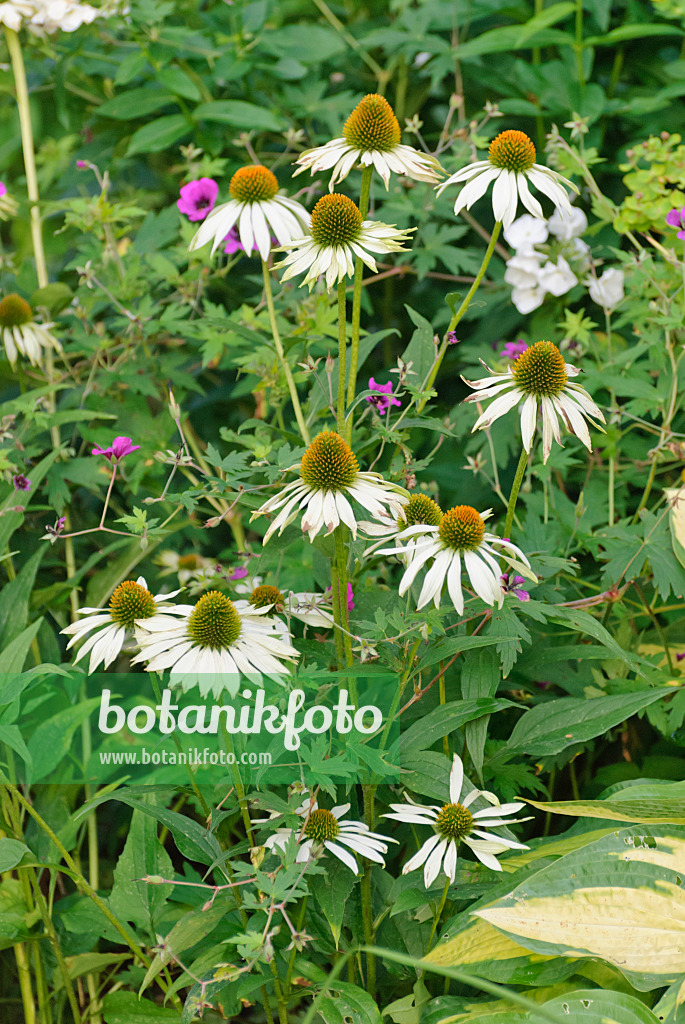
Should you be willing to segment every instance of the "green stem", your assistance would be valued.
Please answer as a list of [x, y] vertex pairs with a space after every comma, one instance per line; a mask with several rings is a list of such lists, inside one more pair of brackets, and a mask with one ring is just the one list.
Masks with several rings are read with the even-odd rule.
[[426, 949], [426, 956], [432, 947], [434, 937], [446, 903], [450, 883], [450, 879], [447, 878], [445, 884], [440, 903], [436, 912]]
[[252, 823], [250, 819], [245, 788], [242, 781], [232, 738], [225, 727], [223, 729], [224, 743], [227, 753], [232, 756], [231, 765], [230, 764], [242, 819], [246, 830], [246, 834], [251, 846], [255, 846], [254, 837], [252, 831]]
[[[445, 663], [443, 659], [439, 663], [439, 667], [440, 673], [438, 682], [439, 684], [439, 702], [442, 707], [446, 704], [445, 669]], [[445, 755], [450, 758], [449, 736], [445, 735], [443, 738], [443, 747]]]
[[277, 965], [274, 956], [271, 960], [270, 966], [273, 977], [274, 990], [277, 998], [279, 1020], [280, 1024], [288, 1024], [287, 1007], [279, 977]]
[[285, 376], [299, 430], [306, 445], [310, 444], [310, 435], [304, 419], [295, 383], [290, 366], [285, 355], [277, 324], [272, 292], [269, 267], [263, 259], [262, 266], [265, 296], [274, 343], [282, 370]]
[[582, 88], [585, 84], [585, 79], [583, 63], [583, 0], [576, 0], [575, 21], [575, 44], [574, 48], [575, 52], [578, 82]]
[[32, 978], [27, 949], [24, 943], [16, 943], [14, 947], [18, 978], [24, 1012], [24, 1024], [36, 1024], [36, 1009], [32, 986]]
[[[502, 221], [497, 221], [494, 226], [493, 231], [480, 268], [468, 292], [456, 313], [452, 316], [444, 339], [440, 348], [434, 364], [421, 390], [428, 392], [432, 388], [449, 344], [449, 334], [454, 330], [465, 314], [468, 309], [472, 299], [484, 276], [495, 248], [502, 226]], [[420, 402], [417, 409], [420, 414], [428, 400], [427, 394]]]
[[[372, 899], [371, 874], [372, 863], [366, 862], [361, 882], [362, 917], [366, 946], [373, 946], [375, 938]], [[373, 832], [374, 824], [374, 806], [376, 786], [372, 785], [363, 785], [363, 794], [365, 821], [369, 829]], [[376, 994], [376, 962], [374, 954], [367, 951], [366, 958], [366, 989], [375, 1000]]]
[[[347, 594], [347, 553], [344, 534], [345, 527], [340, 525], [334, 530], [338, 591], [339, 619], [342, 633], [345, 667], [352, 667], [353, 661], [351, 639], [349, 632]], [[358, 699], [356, 682], [352, 677], [349, 681], [349, 690], [352, 700], [356, 704]]]
[[[358, 256], [355, 260], [352, 311], [352, 334], [350, 358], [350, 371], [347, 389], [347, 402], [348, 406], [353, 403], [356, 393], [356, 386], [359, 358], [361, 303], [363, 272], [363, 262]], [[368, 213], [371, 183], [373, 168], [370, 164], [362, 170], [362, 176], [359, 209], [363, 220]], [[346, 440], [351, 443], [354, 415], [350, 414], [346, 429]]]
[[36, 267], [36, 273], [39, 287], [43, 289], [48, 283], [48, 275], [43, 243], [40, 213], [38, 205], [39, 201], [39, 194], [34, 152], [34, 144], [31, 119], [29, 95], [20, 40], [17, 32], [5, 27], [5, 35], [12, 66], [20, 124], [24, 162], [27, 182], [27, 189], [30, 206], [30, 227]]
[[346, 312], [345, 279], [338, 281], [338, 340], [339, 346], [338, 369], [337, 423], [337, 433], [344, 438], [345, 430], [345, 389], [346, 367]]
[[510, 494], [507, 511], [503, 536], [506, 539], [510, 539], [516, 505], [520, 489], [528, 462], [529, 454], [523, 448], [519, 461]]
[[[285, 989], [288, 994], [291, 988], [292, 977], [294, 970], [297, 953], [297, 948], [293, 946], [290, 957], [285, 980]], [[304, 926], [304, 922], [308, 900], [308, 896], [305, 895], [302, 900], [297, 925], [298, 932], [302, 932]]]

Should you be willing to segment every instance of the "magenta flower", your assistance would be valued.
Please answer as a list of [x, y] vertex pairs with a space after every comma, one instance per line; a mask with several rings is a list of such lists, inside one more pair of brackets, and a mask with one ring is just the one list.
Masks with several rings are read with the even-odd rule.
[[110, 447], [104, 448], [97, 446], [91, 452], [92, 455], [104, 455], [108, 460], [117, 462], [135, 450], [139, 450], [141, 446], [133, 445], [130, 437], [117, 436]]
[[456, 331], [453, 330], [448, 332], [446, 341], [449, 345], [453, 345], [458, 344], [459, 340], [456, 335]]
[[510, 359], [514, 361], [528, 349], [527, 343], [522, 339], [518, 339], [513, 342], [507, 342], [500, 354], [502, 356]]
[[0, 197], [4, 196], [7, 192], [7, 188], [6, 187], [2, 181], [0, 181]]
[[215, 205], [219, 190], [217, 182], [210, 178], [201, 178], [190, 182], [180, 188], [180, 197], [177, 201], [177, 206], [180, 212], [186, 215], [190, 221], [199, 221], [204, 219], [211, 211]]
[[354, 595], [352, 586], [348, 581], [347, 586], [347, 597], [348, 611], [352, 611], [355, 607], [354, 600]]
[[373, 406], [380, 415], [385, 414], [391, 406], [401, 406], [401, 401], [393, 396], [393, 383], [377, 384], [373, 377], [369, 379], [368, 386], [369, 389], [378, 392], [378, 395], [367, 396], [365, 400]]
[[83, 169], [87, 169], [89, 165], [87, 161], [81, 160], [77, 160], [76, 163], [76, 167], [81, 170]]
[[30, 490], [32, 485], [30, 480], [26, 476], [22, 474], [16, 474], [13, 478], [14, 486], [16, 490], [26, 491]]
[[243, 567], [235, 569], [228, 578], [228, 579], [233, 581], [243, 579], [248, 575], [248, 570]]
[[525, 583], [524, 578], [518, 575], [510, 577], [509, 574], [504, 574], [500, 576], [502, 588], [505, 593], [510, 593], [517, 597], [521, 602], [527, 602], [530, 598], [529, 593], [522, 588]]
[[666, 222], [669, 226], [680, 229], [677, 234], [678, 239], [685, 239], [685, 207], [680, 209], [674, 208], [666, 215]]
[[[241, 243], [237, 228], [233, 226], [224, 239], [225, 245], [223, 252], [228, 255], [232, 255], [239, 251], [245, 252], [244, 246]], [[271, 239], [271, 244], [273, 248], [278, 245], [277, 239], [272, 234]], [[252, 252], [259, 251], [256, 241], [253, 244]]]

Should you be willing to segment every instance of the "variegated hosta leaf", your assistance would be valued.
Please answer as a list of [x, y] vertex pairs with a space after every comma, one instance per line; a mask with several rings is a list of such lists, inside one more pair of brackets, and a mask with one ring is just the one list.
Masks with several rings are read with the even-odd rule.
[[634, 827], [615, 832], [556, 861], [527, 879], [507, 896], [474, 913], [531, 951], [554, 956], [597, 956], [618, 968], [641, 991], [671, 983], [685, 969], [685, 830], [674, 826]]
[[636, 997], [628, 994], [600, 989], [575, 990], [567, 995], [559, 996], [544, 1004], [544, 1009], [567, 1024], [659, 1024], [658, 1019], [650, 1009]]
[[601, 800], [542, 802], [527, 800], [531, 805], [547, 812], [579, 817], [588, 817], [648, 824], [666, 823], [685, 824], [685, 783], [646, 783], [628, 787], [613, 794], [607, 799]]

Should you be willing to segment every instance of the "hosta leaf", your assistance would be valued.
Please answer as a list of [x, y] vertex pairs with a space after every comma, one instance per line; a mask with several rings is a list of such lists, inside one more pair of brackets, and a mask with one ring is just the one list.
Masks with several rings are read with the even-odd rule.
[[664, 986], [685, 972], [685, 892], [681, 886], [685, 869], [685, 830], [674, 826], [658, 826], [647, 831], [643, 825], [617, 831], [545, 867], [494, 904], [476, 911], [476, 915], [531, 951], [551, 955], [599, 957], [620, 970], [639, 991]]

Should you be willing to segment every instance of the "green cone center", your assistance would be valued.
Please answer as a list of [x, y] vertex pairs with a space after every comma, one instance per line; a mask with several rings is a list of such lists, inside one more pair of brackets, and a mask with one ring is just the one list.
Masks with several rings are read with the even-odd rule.
[[333, 840], [339, 835], [340, 827], [337, 820], [330, 810], [323, 809], [318, 809], [313, 811], [310, 815], [304, 830], [304, 835], [309, 839], [317, 843], [321, 843], [327, 840]]
[[189, 617], [187, 624], [187, 631], [195, 646], [203, 648], [208, 647], [215, 650], [225, 650], [231, 647], [241, 634], [241, 619], [232, 602], [224, 595], [217, 591], [209, 591], [200, 598]]
[[343, 438], [333, 431], [322, 431], [311, 443], [301, 461], [300, 468], [300, 476], [304, 483], [317, 490], [339, 491], [353, 484], [359, 470], [357, 459]]
[[443, 806], [437, 816], [435, 826], [442, 838], [449, 840], [461, 840], [472, 832], [474, 824], [474, 820], [468, 809], [459, 804], [450, 803]]
[[132, 630], [137, 620], [148, 618], [155, 614], [156, 606], [153, 596], [146, 588], [134, 581], [124, 581], [114, 591], [110, 599], [109, 608], [112, 620], [119, 625]]
[[561, 393], [568, 382], [568, 378], [563, 357], [560, 351], [552, 342], [540, 341], [531, 346], [517, 358], [512, 367], [512, 376], [517, 385], [524, 393], [540, 397], [553, 397]]

